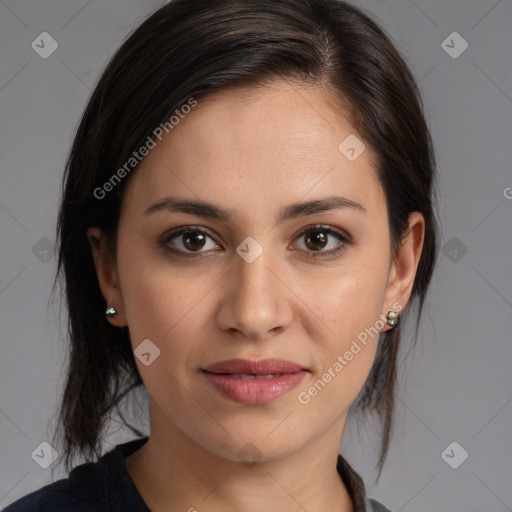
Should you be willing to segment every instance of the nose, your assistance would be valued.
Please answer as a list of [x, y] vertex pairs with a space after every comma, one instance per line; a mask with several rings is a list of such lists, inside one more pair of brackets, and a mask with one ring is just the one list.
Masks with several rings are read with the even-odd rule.
[[227, 282], [218, 315], [219, 328], [228, 331], [237, 332], [254, 341], [263, 340], [280, 333], [289, 326], [293, 318], [292, 303], [293, 293], [289, 290], [276, 262], [271, 257], [270, 251], [264, 249], [262, 253], [253, 261], [249, 263], [236, 254], [232, 271], [226, 276]]

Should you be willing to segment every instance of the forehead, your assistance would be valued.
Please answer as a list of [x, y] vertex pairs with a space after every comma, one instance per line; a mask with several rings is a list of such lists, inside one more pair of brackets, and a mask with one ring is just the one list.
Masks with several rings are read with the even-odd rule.
[[278, 83], [258, 88], [230, 88], [198, 100], [197, 106], [179, 122], [145, 158], [134, 173], [125, 191], [132, 204], [153, 202], [169, 192], [204, 198], [215, 196], [219, 201], [230, 202], [233, 209], [257, 201], [293, 202], [308, 194], [310, 199], [335, 192], [342, 194], [358, 202], [382, 202], [382, 192], [375, 170], [373, 153], [368, 145], [356, 160], [350, 161], [338, 146], [349, 137], [357, 137], [349, 120], [349, 113], [334, 102], [331, 95], [321, 88], [290, 83]]

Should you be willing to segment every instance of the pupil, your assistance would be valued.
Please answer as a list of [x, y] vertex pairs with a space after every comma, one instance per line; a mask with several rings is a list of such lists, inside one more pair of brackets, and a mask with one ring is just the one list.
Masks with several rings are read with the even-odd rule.
[[[307, 244], [310, 249], [322, 249], [325, 245], [327, 241], [327, 236], [326, 238], [325, 233], [319, 232], [314, 232], [313, 234], [307, 237]], [[308, 244], [310, 240], [313, 240], [312, 244]], [[315, 246], [315, 244], [320, 244], [320, 247]], [[310, 246], [313, 245], [313, 247]]]
[[[326, 246], [327, 238], [324, 233], [320, 232], [314, 232], [307, 237], [307, 244], [309, 248], [315, 250], [321, 249]], [[194, 232], [185, 237], [185, 244], [189, 250], [195, 250], [200, 249], [204, 246], [205, 240], [204, 235], [198, 232]]]
[[184, 236], [185, 240], [185, 245], [189, 250], [193, 250], [200, 249], [204, 246], [205, 241], [204, 237], [205, 238], [203, 234], [196, 232], [190, 232], [193, 234], [186, 236]]

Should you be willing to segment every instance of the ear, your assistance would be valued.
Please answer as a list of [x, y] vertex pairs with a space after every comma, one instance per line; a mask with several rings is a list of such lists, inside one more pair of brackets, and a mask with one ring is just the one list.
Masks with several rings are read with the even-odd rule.
[[87, 236], [91, 249], [97, 276], [101, 292], [107, 304], [107, 307], [114, 307], [118, 315], [114, 318], [106, 318], [113, 326], [122, 327], [128, 324], [126, 322], [125, 312], [116, 263], [107, 252], [107, 243], [106, 236], [99, 227], [92, 227], [87, 230]]
[[[387, 287], [384, 304], [385, 308], [384, 315], [390, 310], [398, 312], [402, 311], [405, 307], [410, 298], [423, 246], [425, 229], [425, 221], [423, 215], [418, 212], [412, 212], [409, 216], [408, 229], [406, 234], [391, 263], [389, 274]], [[391, 329], [392, 327], [388, 325], [383, 331]]]

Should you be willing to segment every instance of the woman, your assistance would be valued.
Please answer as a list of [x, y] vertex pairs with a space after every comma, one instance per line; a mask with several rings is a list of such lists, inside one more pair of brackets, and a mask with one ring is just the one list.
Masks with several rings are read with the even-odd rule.
[[[58, 228], [59, 270], [64, 277], [69, 311], [70, 361], [61, 406], [60, 432], [67, 469], [77, 454], [88, 459], [65, 478], [16, 501], [5, 512], [56, 510], [63, 511], [294, 510], [387, 511], [387, 507], [368, 497], [360, 476], [338, 452], [349, 412], [376, 411], [383, 422], [379, 472], [384, 464], [392, 430], [396, 365], [401, 322], [416, 299], [419, 319], [436, 257], [436, 224], [432, 204], [434, 154], [417, 87], [406, 64], [384, 32], [363, 11], [338, 0], [219, 0], [215, 1], [173, 0], [143, 23], [113, 57], [95, 89], [80, 123], [67, 164]], [[120, 445], [101, 457], [102, 440], [108, 415], [131, 390], [140, 386], [148, 390], [150, 434]]]

